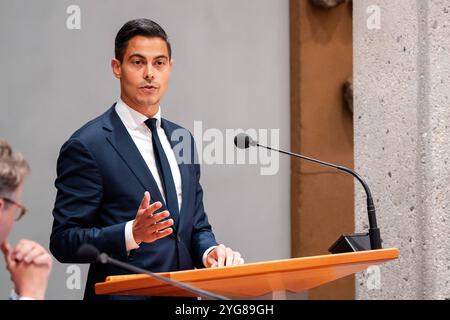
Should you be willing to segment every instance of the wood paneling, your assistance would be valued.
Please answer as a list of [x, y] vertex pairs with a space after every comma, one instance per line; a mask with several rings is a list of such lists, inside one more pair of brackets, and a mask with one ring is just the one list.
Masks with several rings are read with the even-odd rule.
[[[291, 149], [296, 152], [348, 167], [353, 169], [353, 122], [352, 113], [345, 107], [342, 94], [342, 85], [352, 74], [352, 15], [351, 2], [329, 9], [316, 8], [307, 0], [290, 0], [291, 81]], [[343, 233], [354, 232], [354, 181], [351, 176], [299, 160], [291, 159], [291, 215], [292, 257], [300, 257], [326, 254], [329, 246]], [[351, 276], [310, 291], [309, 299], [354, 299], [355, 293], [354, 277]]]

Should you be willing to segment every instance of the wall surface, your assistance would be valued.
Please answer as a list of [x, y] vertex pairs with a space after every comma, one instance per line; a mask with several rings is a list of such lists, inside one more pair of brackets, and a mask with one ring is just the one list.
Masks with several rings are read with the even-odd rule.
[[[105, 111], [119, 96], [119, 86], [110, 69], [115, 34], [128, 19], [146, 17], [155, 20], [165, 28], [172, 42], [174, 62], [171, 84], [162, 105], [163, 116], [194, 131], [194, 121], [202, 121], [202, 132], [214, 127], [224, 134], [226, 129], [248, 128], [279, 129], [280, 146], [289, 147], [290, 139], [289, 110], [289, 23], [288, 0], [215, 1], [203, 0], [138, 0], [125, 2], [121, 0], [35, 1], [15, 0], [0, 2], [0, 67], [3, 75], [0, 79], [0, 138], [7, 139], [16, 150], [20, 150], [30, 162], [33, 172], [26, 184], [24, 203], [30, 210], [29, 215], [16, 224], [10, 239], [13, 244], [22, 238], [30, 238], [48, 246], [52, 220], [51, 212], [56, 191], [53, 185], [56, 173], [56, 160], [61, 145], [78, 128], [89, 120]], [[260, 165], [202, 164], [202, 182], [205, 193], [205, 206], [218, 240], [240, 251], [247, 262], [290, 258], [289, 158], [280, 159], [279, 170], [273, 175], [261, 175]], [[69, 289], [67, 283], [75, 269], [68, 269], [69, 265], [55, 263], [50, 282], [47, 299], [81, 299], [87, 270], [86, 266], [81, 266], [81, 289]], [[67, 8], [74, 3], [81, 8], [81, 30], [70, 30], [66, 28]], [[12, 287], [2, 259], [0, 259], [0, 299], [6, 299]], [[222, 152], [234, 149], [232, 140], [227, 140]], [[203, 141], [204, 146], [210, 145], [211, 141]]]
[[[400, 251], [400, 259], [381, 267], [377, 282], [368, 274], [361, 275], [357, 281], [357, 297], [363, 299], [450, 299], [450, 172], [449, 168], [450, 148], [450, 2], [443, 0], [411, 0], [381, 1], [359, 0], [354, 2], [354, 19], [355, 167], [368, 181], [374, 195], [384, 247], [397, 247]], [[357, 185], [356, 226], [360, 230], [367, 226], [365, 198]], [[379, 28], [371, 29], [374, 25], [371, 16], [378, 9], [381, 17]], [[370, 277], [372, 285], [367, 284]]]

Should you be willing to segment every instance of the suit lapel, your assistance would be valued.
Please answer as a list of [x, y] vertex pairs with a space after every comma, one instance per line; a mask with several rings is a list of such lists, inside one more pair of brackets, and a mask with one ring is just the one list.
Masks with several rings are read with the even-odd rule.
[[115, 150], [127, 165], [144, 188], [146, 190], [150, 192], [151, 198], [154, 201], [160, 201], [166, 207], [165, 203], [154, 178], [146, 163], [118, 115], [114, 109], [115, 105], [114, 104], [106, 115], [103, 128], [107, 131], [106, 138]]
[[[180, 212], [178, 226], [180, 230], [183, 219], [185, 215], [184, 210], [185, 212], [188, 203], [186, 202], [189, 200], [188, 191], [189, 193], [188, 187], [189, 171], [188, 164], [185, 159], [184, 161], [178, 152], [174, 152], [178, 165], [180, 172], [182, 183], [182, 202]], [[175, 135], [172, 134], [176, 128], [168, 121], [162, 118], [161, 121], [161, 125], [165, 132], [171, 145], [172, 149], [174, 149], [176, 145], [181, 142], [179, 140], [175, 140]], [[187, 152], [184, 148], [183, 152]], [[189, 149], [188, 152], [192, 152]]]

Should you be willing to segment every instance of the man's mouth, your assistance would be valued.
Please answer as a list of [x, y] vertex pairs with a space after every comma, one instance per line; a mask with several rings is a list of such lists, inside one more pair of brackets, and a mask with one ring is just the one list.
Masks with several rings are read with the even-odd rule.
[[143, 91], [151, 93], [156, 91], [158, 90], [158, 86], [150, 84], [145, 84], [147, 85], [144, 85], [140, 87]]

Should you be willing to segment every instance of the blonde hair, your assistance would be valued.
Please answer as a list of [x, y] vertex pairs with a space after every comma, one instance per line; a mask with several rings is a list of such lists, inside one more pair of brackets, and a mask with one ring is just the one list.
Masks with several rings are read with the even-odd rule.
[[10, 145], [4, 140], [0, 140], [0, 195], [6, 196], [6, 194], [14, 192], [21, 184], [29, 173], [30, 169], [29, 165], [20, 153], [14, 153]]

